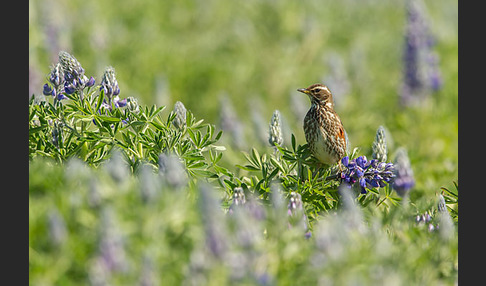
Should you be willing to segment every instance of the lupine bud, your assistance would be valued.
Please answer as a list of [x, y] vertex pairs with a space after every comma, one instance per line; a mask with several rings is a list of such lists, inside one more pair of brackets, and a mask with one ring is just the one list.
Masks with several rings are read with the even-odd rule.
[[372, 156], [373, 159], [377, 159], [380, 162], [386, 162], [387, 158], [387, 149], [385, 133], [383, 126], [379, 126], [376, 133], [375, 139], [372, 146], [373, 153]]
[[269, 127], [269, 139], [268, 141], [271, 146], [275, 146], [275, 144], [282, 145], [283, 141], [282, 130], [281, 125], [280, 112], [277, 110], [275, 110], [272, 116]]
[[140, 112], [138, 102], [136, 98], [132, 97], [128, 97], [127, 100], [127, 109], [131, 112], [137, 114]]
[[120, 91], [118, 85], [118, 83], [116, 79], [115, 70], [112, 66], [108, 66], [105, 70], [103, 75], [102, 78], [100, 90], [103, 89], [106, 97], [108, 98], [108, 102], [111, 103], [111, 101], [112, 97], [118, 95]]
[[174, 106], [174, 112], [176, 115], [176, 116], [173, 121], [174, 126], [179, 129], [182, 129], [185, 125], [186, 127], [186, 109], [182, 102], [178, 101], [177, 101]]

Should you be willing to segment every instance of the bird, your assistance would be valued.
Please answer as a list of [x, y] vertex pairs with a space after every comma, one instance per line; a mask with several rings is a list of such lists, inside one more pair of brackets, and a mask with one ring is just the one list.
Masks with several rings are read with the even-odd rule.
[[319, 83], [315, 83], [306, 88], [297, 89], [297, 91], [304, 93], [310, 98], [311, 106], [304, 118], [303, 126], [305, 137], [312, 155], [321, 163], [330, 166], [336, 163], [341, 167], [340, 163], [342, 158], [346, 155], [348, 141], [346, 132], [340, 118], [334, 109], [334, 105], [332, 93], [326, 85]]

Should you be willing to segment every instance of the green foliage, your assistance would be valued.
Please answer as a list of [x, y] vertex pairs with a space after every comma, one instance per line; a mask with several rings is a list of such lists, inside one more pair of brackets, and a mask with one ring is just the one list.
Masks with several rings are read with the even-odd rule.
[[[110, 109], [102, 107], [103, 99], [103, 91], [98, 95], [93, 91], [89, 91], [81, 100], [77, 93], [68, 96], [71, 100], [59, 101], [52, 103], [46, 100], [37, 102], [34, 97], [31, 98], [29, 108], [29, 156], [31, 160], [39, 156], [45, 156], [53, 158], [59, 162], [63, 162], [72, 157], [77, 157], [93, 166], [98, 166], [108, 155], [113, 148], [118, 148], [122, 150], [133, 173], [143, 161], [157, 166], [159, 156], [162, 152], [168, 154], [174, 153], [183, 160], [191, 176], [200, 175], [207, 177], [217, 177], [216, 172], [211, 169], [210, 163], [215, 165], [218, 153], [225, 148], [211, 145], [223, 135], [221, 131], [216, 134], [214, 126], [210, 124], [204, 124], [202, 120], [197, 120], [189, 110], [187, 113], [186, 124], [182, 129], [176, 128], [171, 124], [176, 115], [172, 112], [165, 121], [159, 114], [166, 107], [140, 107], [136, 113], [127, 108], [114, 108]], [[206, 159], [211, 151], [211, 162]], [[216, 167], [220, 171], [224, 171], [220, 168]]]

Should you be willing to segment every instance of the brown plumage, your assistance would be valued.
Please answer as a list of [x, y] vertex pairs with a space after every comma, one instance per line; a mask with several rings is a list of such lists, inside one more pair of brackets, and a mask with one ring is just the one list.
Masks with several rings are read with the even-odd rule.
[[304, 119], [304, 131], [306, 140], [313, 155], [323, 164], [331, 165], [340, 161], [346, 154], [346, 147], [347, 142], [344, 127], [338, 115], [334, 110], [334, 105], [332, 95], [328, 87], [322, 84], [314, 84], [306, 88], [297, 90], [308, 95], [311, 102], [311, 106]]

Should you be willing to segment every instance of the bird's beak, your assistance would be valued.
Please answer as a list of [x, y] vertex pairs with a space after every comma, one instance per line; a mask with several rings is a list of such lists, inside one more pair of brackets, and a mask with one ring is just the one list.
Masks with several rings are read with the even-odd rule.
[[305, 94], [309, 94], [309, 91], [308, 90], [304, 88], [301, 88], [296, 90]]

